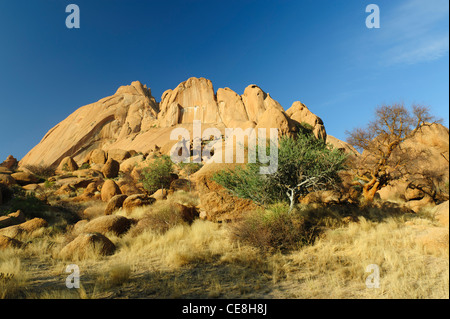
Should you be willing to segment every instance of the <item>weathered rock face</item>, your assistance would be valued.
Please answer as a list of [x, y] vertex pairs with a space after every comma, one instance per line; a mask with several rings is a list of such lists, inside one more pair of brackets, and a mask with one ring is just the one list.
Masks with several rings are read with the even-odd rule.
[[326, 142], [330, 144], [335, 148], [339, 149], [340, 150], [346, 154], [356, 157], [360, 155], [358, 151], [351, 145], [344, 141], [340, 140], [333, 136], [329, 135], [327, 135], [327, 137]]
[[300, 102], [295, 102], [286, 113], [281, 105], [259, 87], [255, 85], [249, 85], [241, 96], [229, 88], [219, 88], [216, 94], [210, 79], [192, 77], [181, 83], [176, 88], [164, 92], [159, 103], [152, 97], [150, 89], [138, 82], [134, 82], [130, 85], [120, 87], [114, 95], [102, 99], [97, 102], [81, 107], [49, 131], [40, 142], [19, 163], [20, 168], [30, 164], [57, 167], [65, 157], [71, 156], [77, 164], [88, 163], [94, 168], [94, 164], [102, 165], [111, 158], [121, 162], [132, 156], [130, 151], [146, 153], [157, 150], [167, 154], [176, 142], [169, 137], [175, 126], [187, 129], [193, 137], [192, 123], [198, 119], [202, 125], [202, 130], [212, 127], [220, 129], [224, 135], [225, 128], [280, 128], [280, 134], [289, 134], [296, 131], [296, 123], [306, 123], [311, 125], [316, 136], [325, 139], [326, 133], [322, 121]]
[[16, 158], [15, 158], [11, 155], [9, 155], [6, 160], [2, 163], [1, 162], [0, 167], [3, 167], [7, 169], [13, 169], [17, 166], [18, 162]]
[[58, 165], [64, 157], [71, 156], [77, 161], [81, 161], [91, 150], [106, 147], [112, 142], [126, 137], [135, 135], [145, 128], [149, 129], [156, 120], [158, 105], [152, 96], [151, 91], [139, 82], [134, 82], [130, 85], [120, 87], [114, 95], [102, 99], [97, 102], [81, 107], [49, 131], [37, 146], [32, 149], [21, 161], [19, 165], [33, 164]]
[[299, 124], [305, 123], [311, 126], [313, 130], [314, 135], [319, 138], [326, 140], [327, 136], [325, 128], [322, 120], [317, 116], [310, 111], [303, 103], [297, 101], [292, 104], [292, 106], [285, 112], [291, 119]]
[[161, 112], [159, 115], [161, 126], [170, 126], [176, 124], [187, 123], [191, 123], [195, 120], [199, 120], [203, 123], [219, 123], [220, 119], [213, 86], [211, 81], [203, 78], [191, 78], [186, 81], [181, 83], [173, 90], [169, 90], [163, 93], [160, 105]]

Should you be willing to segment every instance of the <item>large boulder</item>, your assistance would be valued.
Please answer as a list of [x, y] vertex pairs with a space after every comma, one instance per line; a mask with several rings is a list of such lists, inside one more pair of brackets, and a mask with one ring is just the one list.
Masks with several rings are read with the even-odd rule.
[[102, 201], [107, 202], [114, 196], [122, 194], [120, 189], [118, 185], [112, 180], [106, 180], [103, 185], [101, 189], [101, 197]]
[[18, 210], [17, 212], [8, 214], [7, 216], [0, 216], [0, 228], [3, 228], [15, 225], [20, 224], [25, 222], [25, 216], [22, 211]]
[[78, 170], [79, 167], [72, 157], [68, 156], [68, 157], [63, 158], [56, 170], [56, 173], [59, 174], [64, 174], [68, 172], [72, 172]]
[[132, 170], [140, 163], [144, 161], [144, 156], [142, 155], [138, 155], [133, 157], [132, 157], [123, 161], [120, 165], [120, 171], [124, 172], [125, 173], [131, 173]]
[[10, 186], [17, 185], [17, 183], [15, 179], [9, 174], [0, 174], [0, 184], [2, 184], [6, 186]]
[[119, 141], [125, 141], [129, 143], [130, 139], [142, 130], [150, 128], [155, 123], [158, 110], [158, 104], [147, 87], [136, 81], [127, 86], [120, 87], [114, 95], [102, 99], [94, 103], [81, 107], [64, 120], [51, 129], [44, 137], [39, 144], [30, 151], [20, 162], [20, 166], [31, 164], [43, 164], [49, 166], [56, 166], [65, 156], [71, 156], [78, 162], [82, 162], [93, 149], [116, 149], [122, 147], [114, 147], [113, 143]]
[[7, 227], [0, 229], [0, 234], [3, 235], [13, 238], [14, 238], [24, 233], [30, 234], [40, 229], [48, 226], [48, 222], [41, 218], [34, 218], [32, 219], [27, 221], [23, 223]]
[[158, 200], [163, 200], [167, 198], [168, 192], [166, 189], [159, 189], [154, 193], [150, 196]]
[[129, 196], [128, 196], [123, 203], [122, 208], [129, 214], [136, 208], [146, 206], [153, 204], [156, 200], [157, 199], [148, 196], [144, 194], [137, 194]]
[[34, 175], [30, 173], [26, 172], [19, 172], [11, 174], [11, 176], [18, 184], [22, 186], [30, 184], [35, 184], [39, 182], [39, 179]]
[[339, 191], [333, 190], [323, 190], [321, 191], [317, 191], [308, 193], [307, 195], [303, 197], [300, 201], [303, 204], [336, 204], [340, 202], [341, 200], [342, 195]]
[[106, 163], [107, 159], [107, 154], [104, 150], [100, 149], [95, 149], [89, 154], [88, 159], [89, 163], [92, 164], [98, 164], [102, 165]]
[[109, 158], [105, 164], [102, 169], [102, 172], [105, 178], [116, 178], [118, 175], [120, 169], [120, 165], [119, 162], [111, 158]]
[[88, 258], [92, 256], [106, 256], [114, 254], [116, 247], [108, 238], [101, 234], [97, 233], [84, 233], [79, 235], [72, 241], [62, 248], [58, 256], [63, 259], [84, 259]]
[[278, 129], [278, 135], [289, 135], [296, 130], [294, 123], [284, 111], [277, 108], [272, 107], [265, 110], [260, 116], [256, 129], [266, 129], [265, 137], [268, 138], [270, 137], [270, 129], [274, 128]]
[[121, 162], [131, 157], [131, 156], [130, 152], [126, 150], [116, 149], [110, 149], [112, 150], [108, 150], [107, 153], [108, 159], [112, 159], [118, 162]]
[[108, 203], [105, 209], [105, 215], [110, 215], [122, 207], [123, 203], [128, 196], [123, 194], [121, 195], [117, 195], [111, 198]]
[[329, 135], [328, 134], [326, 140], [327, 144], [331, 144], [333, 147], [338, 149], [349, 156], [350, 157], [357, 157], [360, 155], [358, 151], [351, 145], [333, 136]]
[[103, 234], [112, 233], [116, 235], [121, 235], [128, 231], [131, 225], [131, 220], [125, 217], [117, 215], [109, 215], [105, 216], [101, 216], [94, 219], [90, 221], [82, 228], [82, 232], [94, 232]]

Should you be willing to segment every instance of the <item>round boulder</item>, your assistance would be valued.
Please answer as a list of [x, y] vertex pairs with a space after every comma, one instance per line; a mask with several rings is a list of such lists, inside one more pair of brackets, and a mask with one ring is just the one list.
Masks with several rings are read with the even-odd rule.
[[135, 208], [150, 205], [152, 204], [157, 200], [144, 194], [136, 194], [128, 197], [124, 201], [122, 206], [124, 210], [128, 213], [131, 213]]
[[116, 178], [118, 175], [120, 169], [120, 165], [119, 162], [111, 158], [109, 158], [105, 164], [102, 169], [102, 172], [105, 178]]
[[100, 149], [94, 149], [90, 154], [89, 159], [89, 163], [92, 164], [105, 164], [107, 159], [107, 157], [106, 152]]
[[72, 157], [68, 156], [68, 157], [63, 158], [59, 165], [56, 171], [57, 173], [61, 173], [63, 174], [67, 172], [72, 172], [78, 170], [78, 166], [77, 164]]
[[18, 184], [22, 186], [30, 184], [35, 184], [39, 182], [39, 179], [34, 175], [30, 173], [26, 172], [19, 172], [11, 174], [11, 176]]
[[111, 232], [117, 235], [121, 235], [128, 231], [131, 225], [131, 220], [125, 217], [117, 215], [109, 215], [105, 216], [102, 216], [94, 219], [87, 223], [82, 229], [83, 232], [92, 232], [104, 234]]
[[91, 256], [105, 256], [114, 254], [116, 247], [108, 238], [101, 234], [97, 233], [84, 233], [77, 236], [74, 240], [69, 243], [61, 250], [59, 254], [60, 258], [65, 259], [85, 259]]
[[115, 211], [121, 208], [123, 204], [123, 203], [128, 196], [123, 194], [121, 195], [117, 195], [111, 198], [108, 203], [105, 209], [105, 215], [110, 215]]
[[106, 180], [103, 185], [101, 189], [101, 197], [102, 201], [108, 202], [114, 196], [122, 194], [120, 189], [118, 185], [112, 180]]

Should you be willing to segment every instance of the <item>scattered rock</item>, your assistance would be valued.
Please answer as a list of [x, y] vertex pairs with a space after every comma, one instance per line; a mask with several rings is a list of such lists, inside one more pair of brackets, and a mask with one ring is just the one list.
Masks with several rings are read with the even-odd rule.
[[34, 192], [39, 191], [37, 190], [42, 190], [42, 187], [38, 184], [29, 184], [22, 187], [22, 188], [27, 191]]
[[22, 230], [28, 233], [31, 233], [41, 228], [45, 227], [49, 226], [48, 225], [47, 221], [41, 218], [34, 218], [30, 220], [23, 223], [19, 225]]
[[0, 184], [2, 184], [6, 186], [10, 186], [17, 185], [17, 183], [15, 179], [8, 174], [1, 174], [0, 172]]
[[299, 201], [303, 204], [335, 204], [340, 202], [340, 200], [341, 194], [337, 191], [329, 190], [326, 190], [322, 191], [318, 191], [309, 193]]
[[59, 257], [63, 259], [85, 259], [91, 256], [98, 256], [96, 255], [106, 256], [114, 254], [116, 247], [108, 238], [101, 234], [97, 233], [84, 233], [79, 235], [62, 249], [59, 254]]
[[131, 173], [132, 170], [140, 163], [144, 161], [144, 156], [142, 155], [138, 155], [133, 157], [132, 157], [123, 161], [120, 165], [120, 171], [124, 172], [125, 173]]
[[58, 166], [56, 170], [56, 173], [59, 174], [63, 174], [68, 172], [72, 172], [78, 170], [78, 166], [77, 164], [72, 157], [68, 156], [63, 159], [62, 160]]
[[18, 212], [8, 214], [7, 216], [0, 216], [0, 228], [3, 228], [11, 226], [20, 224], [25, 222], [25, 216], [21, 210], [16, 211]]
[[110, 149], [112, 150], [108, 150], [107, 153], [108, 159], [111, 159], [121, 162], [131, 157], [131, 155], [128, 151], [119, 149]]
[[111, 232], [117, 235], [121, 235], [128, 231], [131, 225], [131, 221], [127, 218], [122, 216], [116, 215], [109, 215], [105, 216], [101, 216], [90, 221], [82, 228], [82, 232], [92, 232], [104, 234]]
[[150, 205], [152, 204], [157, 200], [144, 194], [135, 194], [137, 195], [132, 195], [126, 198], [122, 206], [123, 208], [128, 214], [132, 212], [135, 208]]
[[101, 165], [105, 164], [107, 160], [107, 156], [106, 152], [100, 149], [94, 149], [90, 154], [89, 159], [89, 163], [92, 164], [101, 164]]
[[123, 194], [121, 195], [117, 195], [111, 198], [108, 203], [105, 209], [105, 215], [110, 215], [114, 212], [122, 207], [123, 203], [128, 196]]
[[162, 200], [167, 198], [168, 192], [167, 190], [160, 189], [158, 190], [150, 196], [156, 199], [157, 200]]
[[408, 201], [405, 205], [407, 208], [412, 210], [413, 212], [418, 213], [423, 209], [427, 207], [431, 208], [435, 206], [435, 204], [433, 200], [429, 195], [426, 196], [419, 200], [414, 200]]
[[13, 238], [14, 238], [23, 233], [27, 233], [30, 234], [44, 227], [48, 226], [48, 222], [43, 219], [39, 218], [35, 218], [20, 224], [7, 227], [0, 229], [0, 234], [3, 235]]
[[12, 174], [13, 172], [5, 167], [0, 166], [0, 174]]
[[34, 175], [30, 173], [26, 172], [19, 172], [11, 174], [11, 177], [15, 179], [18, 184], [22, 186], [30, 184], [35, 184], [39, 182], [39, 179]]

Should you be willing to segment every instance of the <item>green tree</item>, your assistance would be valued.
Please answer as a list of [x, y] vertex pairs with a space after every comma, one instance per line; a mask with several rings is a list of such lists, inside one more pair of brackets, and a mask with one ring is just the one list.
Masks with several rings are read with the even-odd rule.
[[278, 201], [286, 201], [290, 202], [289, 213], [293, 209], [298, 197], [303, 196], [310, 192], [335, 187], [339, 179], [338, 172], [343, 169], [346, 155], [328, 145], [322, 139], [317, 139], [310, 133], [300, 133], [295, 138], [289, 137], [283, 137], [279, 140], [278, 159], [278, 168], [275, 173], [266, 175], [259, 174], [260, 163], [247, 164], [244, 168], [239, 168], [233, 171], [229, 170], [218, 172], [213, 176], [213, 180], [232, 192], [236, 196], [249, 199], [259, 204], [265, 205], [274, 203]]
[[144, 189], [150, 193], [154, 193], [156, 191], [161, 188], [169, 188], [171, 181], [171, 175], [173, 172], [173, 164], [169, 156], [163, 156], [158, 158], [147, 167], [143, 169], [141, 174], [142, 178], [141, 180], [143, 184]]

